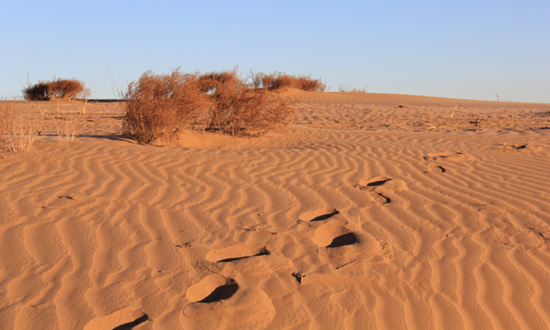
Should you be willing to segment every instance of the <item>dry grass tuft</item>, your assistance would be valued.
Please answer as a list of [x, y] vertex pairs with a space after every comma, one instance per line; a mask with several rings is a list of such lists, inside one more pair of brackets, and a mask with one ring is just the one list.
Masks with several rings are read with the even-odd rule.
[[56, 127], [57, 133], [57, 142], [73, 142], [76, 134], [77, 115], [72, 114], [67, 114], [62, 117], [57, 119]]
[[8, 102], [0, 102], [0, 151], [3, 153], [8, 152], [13, 153], [17, 153], [28, 150], [39, 134], [42, 122], [42, 116], [35, 113], [31, 110], [20, 110], [16, 112], [14, 110], [14, 103]]
[[213, 72], [200, 75], [196, 73], [188, 74], [174, 70], [171, 74], [157, 75], [152, 72], [144, 73], [137, 82], [131, 82], [124, 97], [126, 110], [123, 126], [124, 133], [135, 138], [138, 142], [147, 144], [159, 139], [168, 140], [180, 129], [192, 129], [211, 130], [232, 135], [257, 135], [286, 123], [293, 113], [289, 108], [286, 102], [262, 89], [248, 84], [238, 76], [235, 70], [231, 71]]
[[23, 95], [26, 101], [47, 101], [62, 100], [66, 101], [81, 98], [88, 94], [88, 91], [83, 83], [75, 79], [63, 79], [59, 78], [51, 81], [40, 81], [23, 89]]

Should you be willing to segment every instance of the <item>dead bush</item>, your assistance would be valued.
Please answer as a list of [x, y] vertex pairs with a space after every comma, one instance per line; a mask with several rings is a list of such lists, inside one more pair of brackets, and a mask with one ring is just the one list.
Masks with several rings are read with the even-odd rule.
[[39, 81], [37, 84], [31, 85], [23, 89], [23, 95], [26, 101], [45, 101], [64, 100], [64, 101], [76, 99], [87, 94], [87, 90], [82, 82], [75, 79], [63, 79], [59, 78], [51, 81]]
[[209, 94], [213, 94], [220, 91], [218, 89], [222, 87], [226, 90], [237, 87], [240, 83], [243, 84], [237, 74], [235, 69], [231, 71], [213, 72], [203, 74], [199, 76], [199, 82], [201, 90], [205, 93]]
[[321, 79], [314, 79], [309, 76], [294, 76], [279, 72], [268, 74], [260, 73], [256, 74], [252, 73], [252, 83], [255, 87], [262, 88], [269, 90], [278, 90], [286, 88], [295, 88], [307, 91], [324, 92], [326, 88], [326, 85], [322, 83]]
[[269, 93], [265, 90], [249, 84], [238, 77], [236, 70], [231, 71], [215, 72], [202, 75], [199, 80], [203, 90], [211, 101], [207, 118], [206, 128], [219, 131], [225, 134], [234, 135], [257, 135], [286, 123], [293, 113], [285, 101]]
[[295, 84], [296, 88], [307, 91], [322, 92], [324, 92], [326, 88], [326, 84], [322, 83], [321, 79], [314, 79], [310, 77], [312, 76], [298, 76], [296, 79]]
[[50, 99], [48, 85], [47, 87], [47, 83], [39, 81], [37, 84], [31, 85], [23, 89], [23, 95], [25, 100], [30, 101], [47, 101]]
[[148, 72], [142, 75], [138, 81], [130, 83], [124, 97], [126, 110], [123, 125], [124, 134], [135, 138], [138, 142], [147, 144], [163, 136], [171, 135], [180, 128], [186, 128], [193, 125], [194, 121], [200, 120], [201, 116], [206, 110], [207, 101], [206, 94], [200, 90], [198, 74], [186, 74], [175, 70], [170, 74], [158, 75], [153, 72]]

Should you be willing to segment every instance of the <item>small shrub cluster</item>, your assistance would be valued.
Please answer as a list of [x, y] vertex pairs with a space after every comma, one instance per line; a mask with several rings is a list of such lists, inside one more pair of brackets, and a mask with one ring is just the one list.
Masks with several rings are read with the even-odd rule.
[[42, 121], [42, 117], [29, 110], [27, 111], [19, 111], [15, 113], [13, 110], [14, 107], [12, 103], [8, 102], [0, 102], [0, 152], [7, 152], [18, 153], [29, 149], [34, 141], [35, 141], [40, 131]]
[[254, 87], [263, 88], [269, 90], [277, 90], [287, 88], [296, 88], [301, 90], [319, 92], [324, 92], [326, 88], [326, 85], [322, 83], [321, 79], [314, 79], [309, 76], [294, 76], [283, 73], [276, 73], [266, 74], [259, 72], [261, 73], [251, 74]]
[[43, 101], [66, 100], [72, 100], [84, 96], [87, 92], [87, 90], [82, 82], [75, 79], [59, 79], [61, 78], [50, 81], [40, 81], [23, 89], [23, 95], [26, 101]]
[[170, 137], [180, 129], [191, 129], [212, 130], [231, 135], [257, 135], [286, 123], [293, 114], [286, 102], [265, 90], [249, 84], [238, 76], [235, 70], [202, 74], [189, 74], [175, 70], [170, 74], [159, 75], [152, 72], [144, 73], [137, 82], [130, 83], [124, 96], [126, 109], [123, 125], [123, 130], [126, 135], [134, 137], [139, 143], [150, 143], [160, 138]]

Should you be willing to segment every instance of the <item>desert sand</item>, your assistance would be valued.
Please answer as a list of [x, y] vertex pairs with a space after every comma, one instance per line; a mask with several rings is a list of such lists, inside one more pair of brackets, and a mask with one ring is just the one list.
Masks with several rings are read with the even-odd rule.
[[[82, 104], [22, 102], [17, 105], [46, 113], [41, 135], [30, 151], [0, 159], [0, 329], [405, 329], [550, 329], [550, 104], [473, 101], [402, 95], [359, 93], [320, 93], [291, 91], [284, 94], [298, 111], [292, 125], [258, 138], [231, 138], [199, 132], [183, 133], [179, 144], [167, 146], [141, 145], [120, 136], [123, 111], [120, 103], [90, 103], [81, 115]], [[72, 119], [77, 137], [71, 142], [58, 142], [56, 132], [63, 117]]]

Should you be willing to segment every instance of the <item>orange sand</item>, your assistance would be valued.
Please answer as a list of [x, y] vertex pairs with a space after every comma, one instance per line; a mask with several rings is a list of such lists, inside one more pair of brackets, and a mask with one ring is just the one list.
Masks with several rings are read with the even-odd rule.
[[[293, 91], [285, 93], [298, 111], [294, 124], [260, 138], [232, 138], [185, 132], [178, 147], [143, 146], [120, 137], [122, 112], [119, 103], [88, 104], [86, 115], [75, 115], [76, 135], [75, 142], [56, 142], [55, 104], [19, 103], [19, 107], [34, 107], [48, 114], [41, 136], [30, 151], [0, 159], [0, 329], [111, 329], [124, 324], [142, 329], [550, 329], [550, 105], [460, 100], [399, 95], [349, 93], [316, 93]], [[81, 111], [81, 103], [60, 103], [61, 116]]]

